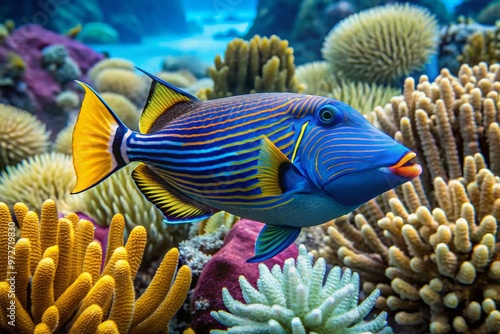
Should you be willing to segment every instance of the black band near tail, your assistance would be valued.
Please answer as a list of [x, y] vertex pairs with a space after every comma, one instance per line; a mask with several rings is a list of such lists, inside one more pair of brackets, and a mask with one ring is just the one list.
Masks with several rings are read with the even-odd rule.
[[119, 126], [116, 131], [114, 140], [113, 141], [112, 152], [116, 160], [118, 166], [120, 167], [126, 165], [126, 164], [122, 156], [121, 147], [124, 137], [128, 129], [122, 126]]

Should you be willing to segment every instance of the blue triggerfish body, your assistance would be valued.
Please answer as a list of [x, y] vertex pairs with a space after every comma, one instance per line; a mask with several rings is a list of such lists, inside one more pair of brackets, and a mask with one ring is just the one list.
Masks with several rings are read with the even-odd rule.
[[271, 258], [292, 244], [303, 227], [318, 225], [348, 213], [367, 201], [418, 176], [422, 167], [411, 162], [415, 154], [373, 126], [358, 112], [346, 104], [330, 98], [289, 93], [268, 93], [237, 96], [208, 101], [202, 101], [150, 74], [146, 73], [153, 80], [145, 107], [140, 119], [140, 133], [127, 128], [92, 88], [80, 82], [86, 93], [73, 134], [73, 159], [77, 180], [73, 193], [79, 193], [99, 183], [118, 170], [131, 162], [140, 162], [131, 175], [141, 193], [162, 212], [167, 224], [189, 223], [204, 219], [221, 210], [266, 224], [260, 233], [255, 245], [255, 256], [248, 262], [257, 262]]

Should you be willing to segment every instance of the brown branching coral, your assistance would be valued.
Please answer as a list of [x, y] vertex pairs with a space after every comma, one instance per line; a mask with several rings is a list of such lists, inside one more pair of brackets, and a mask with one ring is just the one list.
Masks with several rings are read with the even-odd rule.
[[498, 128], [500, 117], [498, 110], [500, 87], [500, 66], [496, 64], [489, 66], [484, 63], [471, 67], [463, 64], [457, 77], [451, 75], [445, 68], [433, 83], [425, 75], [416, 84], [411, 77], [405, 80], [402, 96], [393, 97], [390, 103], [374, 109], [380, 128], [417, 153], [419, 162], [423, 165], [423, 179], [426, 189], [432, 189], [432, 180], [439, 176], [445, 180], [461, 178], [461, 163], [467, 155], [482, 153], [495, 176], [500, 174], [500, 163], [498, 147], [500, 140]]
[[256, 35], [249, 41], [236, 38], [227, 45], [223, 61], [218, 54], [215, 59], [215, 67], [209, 68], [209, 74], [214, 81], [214, 87], [200, 92], [200, 97], [207, 99], [212, 99], [244, 94], [260, 92], [297, 92], [299, 88], [294, 75], [295, 71], [293, 49], [287, 46], [289, 42], [273, 35], [269, 38]]
[[[136, 300], [133, 283], [146, 245], [146, 230], [139, 226], [132, 230], [125, 244], [123, 240], [124, 218], [120, 215], [114, 215], [110, 228], [106, 260], [101, 272], [102, 251], [99, 243], [93, 241], [94, 225], [72, 213], [59, 219], [55, 201], [47, 200], [42, 206], [41, 217], [20, 202], [14, 207], [15, 217], [20, 226], [21, 238], [16, 241], [15, 236], [17, 228], [6, 204], [0, 202], [0, 248], [4, 254], [0, 258], [0, 301], [1, 331], [12, 333], [54, 333], [62, 331], [72, 333], [168, 333], [168, 323], [183, 304], [191, 284], [191, 270], [185, 265], [177, 271], [178, 249], [171, 249], [165, 256], [150, 284], [144, 293]], [[15, 317], [8, 318], [10, 304], [15, 306]]]
[[338, 219], [329, 225], [325, 242], [327, 246], [319, 250], [318, 255], [330, 259], [331, 263], [344, 265], [359, 272], [363, 278], [365, 293], [379, 287], [382, 294], [377, 303], [378, 308], [392, 313], [396, 323], [409, 330], [426, 326], [431, 333], [490, 333], [500, 330], [500, 311], [496, 306], [500, 299], [500, 262], [497, 248], [499, 233], [497, 222], [500, 217], [500, 179], [485, 167], [484, 158], [480, 155], [466, 157], [463, 179], [446, 181], [441, 177], [435, 177], [434, 184], [437, 200], [436, 207], [425, 203], [434, 202], [417, 192], [418, 182], [410, 182], [395, 191], [390, 191], [362, 206], [354, 214]]
[[458, 56], [457, 60], [463, 64], [476, 65], [481, 62], [485, 62], [489, 64], [500, 62], [500, 21], [497, 21], [495, 29], [491, 30], [478, 31], [470, 35], [467, 39], [467, 41], [463, 49], [462, 54]]

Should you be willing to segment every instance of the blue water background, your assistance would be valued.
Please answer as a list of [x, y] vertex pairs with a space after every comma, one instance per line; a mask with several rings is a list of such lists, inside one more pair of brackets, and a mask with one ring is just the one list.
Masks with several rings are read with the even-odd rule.
[[[193, 22], [200, 27], [200, 31], [190, 35], [144, 36], [141, 43], [133, 44], [125, 44], [89, 45], [99, 52], [108, 52], [110, 56], [126, 58], [132, 61], [139, 67], [152, 72], [161, 70], [162, 61], [167, 56], [195, 55], [208, 64], [212, 64], [214, 57], [218, 54], [223, 55], [225, 48], [232, 37], [214, 39], [214, 34], [223, 32], [233, 29], [237, 31], [242, 35], [250, 28], [256, 15], [257, 0], [184, 0], [183, 4], [186, 11], [186, 18], [188, 22]], [[446, 0], [444, 2], [449, 11], [453, 11], [454, 7], [463, 0]], [[435, 74], [435, 59], [425, 68], [432, 78]], [[226, 22], [227, 16], [237, 17], [239, 22]]]

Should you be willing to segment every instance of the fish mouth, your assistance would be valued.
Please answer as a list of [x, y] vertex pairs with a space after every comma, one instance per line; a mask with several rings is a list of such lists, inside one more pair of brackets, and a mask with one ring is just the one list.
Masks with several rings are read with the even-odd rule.
[[395, 165], [388, 167], [388, 170], [393, 174], [405, 178], [412, 179], [419, 176], [422, 171], [422, 167], [418, 164], [410, 161], [416, 157], [416, 153], [410, 151], [401, 158]]

